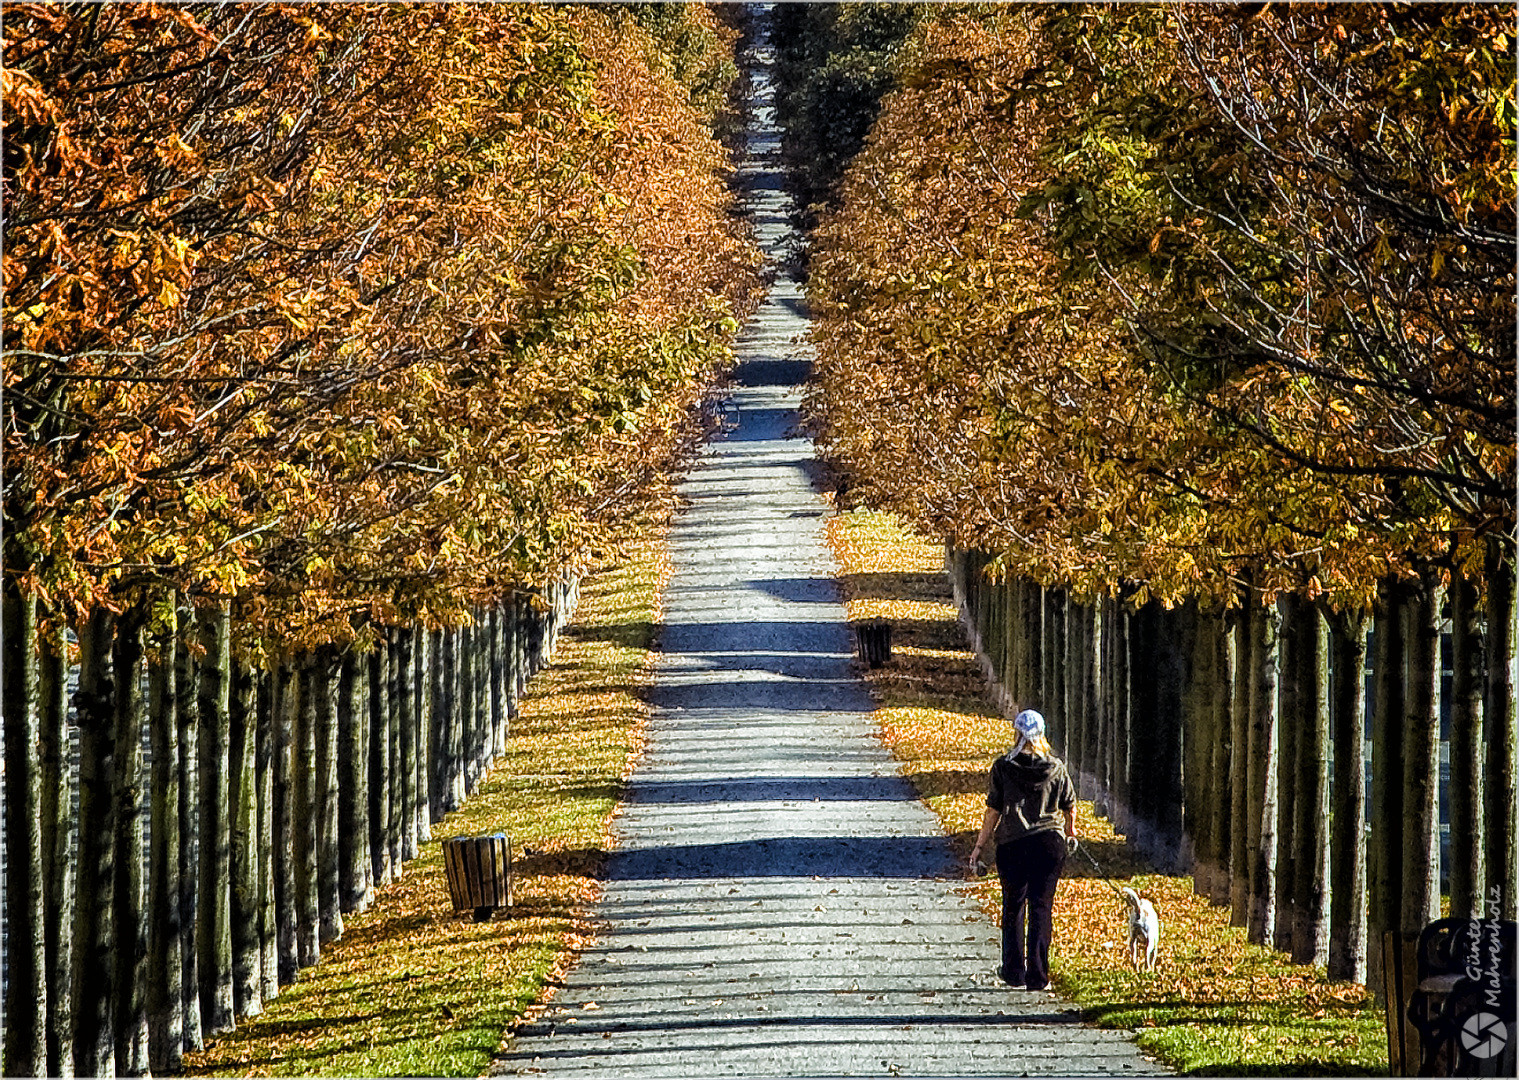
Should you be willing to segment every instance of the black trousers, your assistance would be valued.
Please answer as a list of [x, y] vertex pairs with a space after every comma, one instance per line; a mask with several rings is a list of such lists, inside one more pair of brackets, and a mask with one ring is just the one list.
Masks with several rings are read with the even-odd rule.
[[999, 845], [996, 852], [996, 864], [1003, 891], [1002, 928], [1002, 978], [1012, 984], [1042, 989], [1049, 981], [1049, 952], [1053, 929], [1052, 920], [1053, 898], [1066, 856], [1065, 839], [1059, 831], [1045, 830]]

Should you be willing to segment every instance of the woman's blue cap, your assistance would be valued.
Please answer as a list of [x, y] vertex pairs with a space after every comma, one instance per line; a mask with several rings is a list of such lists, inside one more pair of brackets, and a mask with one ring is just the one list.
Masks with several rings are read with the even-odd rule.
[[1045, 723], [1043, 715], [1032, 709], [1020, 712], [1014, 719], [1014, 728], [1021, 735], [1031, 739], [1045, 736]]

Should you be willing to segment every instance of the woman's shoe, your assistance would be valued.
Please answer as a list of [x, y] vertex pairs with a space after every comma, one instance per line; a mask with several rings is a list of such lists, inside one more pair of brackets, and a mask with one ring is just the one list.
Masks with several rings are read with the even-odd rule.
[[1050, 989], [1050, 983], [1045, 983], [1041, 985], [1030, 985], [1026, 986], [1027, 990], [1036, 992], [1041, 991], [1046, 991]]
[[1013, 979], [1007, 973], [1005, 968], [999, 967], [996, 972], [997, 976], [1004, 984], [1015, 987], [1020, 987], [1024, 984], [1022, 979]]

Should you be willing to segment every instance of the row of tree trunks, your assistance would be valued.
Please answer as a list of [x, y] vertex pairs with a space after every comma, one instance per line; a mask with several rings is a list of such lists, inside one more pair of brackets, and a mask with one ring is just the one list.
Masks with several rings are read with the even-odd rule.
[[[506, 749], [509, 726], [529, 677], [544, 665], [577, 597], [573, 578], [551, 581], [539, 598], [520, 593], [453, 629], [387, 628], [368, 652], [323, 648], [282, 658], [267, 671], [250, 666], [237, 646], [233, 605], [96, 611], [77, 630], [77, 689], [70, 699], [70, 646], [31, 598], [6, 588], [3, 613], [7, 983], [3, 1064], [6, 1075], [137, 1075], [178, 1070], [183, 1054], [261, 1010], [342, 932], [344, 915], [363, 910], [430, 837], [432, 822], [474, 789]], [[70, 700], [78, 742], [78, 770], [71, 764]]]
[[[1433, 570], [1420, 579], [1384, 582], [1370, 614], [1335, 612], [1306, 597], [1285, 595], [1268, 604], [1246, 582], [1239, 607], [1226, 616], [1184, 605], [1172, 610], [1107, 596], [1088, 606], [1031, 582], [993, 579], [984, 553], [949, 550], [945, 561], [969, 636], [1004, 709], [1040, 708], [1083, 796], [1163, 870], [1191, 866], [1196, 891], [1223, 906], [1254, 942], [1275, 945], [1303, 964], [1325, 964], [1333, 978], [1377, 983], [1382, 929], [1417, 930], [1439, 914], [1440, 893], [1439, 803], [1441, 579]], [[1495, 553], [1480, 584], [1454, 574], [1446, 591], [1451, 639], [1449, 880], [1456, 914], [1514, 917], [1514, 617], [1512, 567]], [[1369, 725], [1371, 781], [1364, 748]]]

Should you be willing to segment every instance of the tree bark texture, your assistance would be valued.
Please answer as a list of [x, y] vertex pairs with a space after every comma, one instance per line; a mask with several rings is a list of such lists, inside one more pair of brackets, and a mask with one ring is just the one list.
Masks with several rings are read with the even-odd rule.
[[1230, 784], [1230, 815], [1232, 820], [1229, 854], [1230, 926], [1246, 927], [1249, 921], [1252, 854], [1249, 815], [1252, 714], [1250, 704], [1253, 684], [1252, 621], [1248, 591], [1243, 604], [1235, 613], [1230, 634], [1234, 674], [1230, 705], [1231, 751]]
[[203, 1040], [200, 1001], [197, 937], [200, 878], [200, 706], [199, 701], [200, 671], [189, 646], [191, 634], [198, 635], [198, 626], [194, 610], [185, 604], [176, 610], [177, 633], [174, 650], [175, 676], [175, 715], [180, 751], [179, 815], [180, 819], [180, 906], [182, 985], [182, 1026], [184, 1051], [201, 1049]]
[[1322, 965], [1327, 963], [1329, 935], [1330, 846], [1329, 841], [1330, 803], [1329, 774], [1330, 728], [1327, 628], [1316, 604], [1300, 598], [1297, 608], [1300, 641], [1298, 650], [1300, 706], [1297, 776], [1295, 780], [1294, 875], [1292, 953], [1295, 963]]
[[1277, 796], [1278, 672], [1279, 615], [1274, 605], [1266, 605], [1253, 597], [1249, 607], [1251, 668], [1249, 755], [1250, 908], [1247, 929], [1248, 939], [1257, 944], [1273, 944], [1275, 929], [1275, 891], [1277, 844]]
[[1478, 628], [1478, 595], [1474, 584], [1459, 571], [1453, 572], [1449, 594], [1452, 642], [1452, 678], [1449, 739], [1450, 856], [1449, 879], [1452, 918], [1484, 919], [1483, 815], [1484, 748], [1481, 691], [1481, 637]]
[[96, 609], [90, 615], [80, 635], [80, 676], [76, 702], [80, 739], [78, 837], [72, 968], [72, 994], [74, 1026], [74, 1073], [82, 1077], [115, 1075], [113, 935], [114, 829], [112, 769], [115, 711], [111, 659], [114, 619], [108, 611]]
[[1382, 936], [1385, 931], [1398, 929], [1401, 912], [1403, 786], [1404, 670], [1403, 589], [1395, 579], [1380, 582], [1372, 629], [1373, 668], [1371, 806], [1371, 830], [1368, 848], [1369, 903], [1367, 985], [1375, 994], [1382, 995]]
[[337, 655], [328, 645], [314, 652], [312, 669], [314, 766], [312, 790], [316, 803], [313, 814], [313, 830], [316, 842], [315, 861], [315, 885], [319, 942], [324, 945], [341, 937], [343, 926], [339, 881], [338, 812], [339, 784], [337, 764], [338, 736], [333, 692], [337, 666]]
[[245, 661], [233, 660], [230, 702], [229, 763], [230, 833], [230, 926], [234, 1014], [249, 1017], [262, 1012], [262, 943], [259, 933], [261, 891], [258, 874], [257, 779], [257, 725], [254, 671]]
[[467, 623], [458, 628], [459, 642], [457, 652], [459, 687], [456, 721], [452, 735], [451, 755], [454, 759], [455, 778], [454, 783], [456, 806], [461, 804], [473, 790], [476, 777], [473, 751], [473, 734], [476, 715], [476, 701], [475, 656], [473, 628]]
[[320, 960], [320, 908], [317, 857], [319, 814], [316, 769], [318, 675], [315, 656], [304, 652], [297, 660], [298, 702], [291, 748], [292, 798], [291, 802], [292, 856], [294, 870], [297, 959], [300, 967], [311, 966]]
[[68, 731], [68, 659], [61, 631], [39, 642], [39, 721], [40, 831], [44, 897], [45, 977], [51, 990], [47, 998], [47, 1076], [73, 1077], [71, 985], [74, 894], [74, 851], [73, 770]]
[[260, 996], [265, 1003], [271, 1002], [279, 993], [279, 968], [278, 923], [274, 855], [276, 838], [274, 804], [274, 763], [276, 751], [277, 699], [277, 669], [263, 672], [259, 680], [257, 700], [256, 747], [258, 858], [258, 919], [260, 946], [259, 969]]
[[385, 751], [385, 764], [389, 797], [384, 833], [384, 840], [387, 846], [391, 879], [402, 878], [404, 861], [402, 837], [404, 782], [402, 774], [400, 745], [404, 727], [401, 704], [405, 696], [405, 681], [409, 671], [409, 665], [403, 665], [400, 641], [404, 631], [393, 627], [389, 632], [386, 673], [387, 679], [388, 739]]
[[390, 713], [388, 682], [389, 653], [388, 642], [382, 637], [370, 654], [368, 664], [370, 724], [370, 738], [368, 752], [369, 802], [368, 815], [371, 876], [374, 888], [383, 887], [392, 880], [392, 868], [386, 826], [389, 819], [392, 794], [389, 775]]
[[475, 656], [474, 666], [475, 686], [475, 708], [473, 732], [472, 757], [475, 769], [474, 782], [470, 787], [471, 791], [484, 779], [491, 765], [490, 692], [490, 646], [488, 626], [483, 609], [476, 607], [474, 614], [475, 621], [473, 637]]
[[493, 761], [505, 754], [506, 742], [507, 698], [505, 680], [506, 666], [505, 637], [503, 628], [506, 621], [505, 614], [499, 605], [493, 605], [488, 609], [487, 616], [489, 643], [490, 731], [491, 735], [488, 757]]
[[1225, 620], [1221, 614], [1209, 614], [1205, 622], [1205, 635], [1212, 658], [1214, 693], [1204, 704], [1211, 707], [1212, 729], [1216, 734], [1207, 766], [1211, 775], [1210, 818], [1209, 829], [1212, 870], [1208, 895], [1213, 904], [1229, 906], [1231, 895], [1230, 867], [1232, 827], [1235, 820], [1230, 814], [1233, 798], [1233, 726], [1231, 695], [1234, 679], [1229, 638]]
[[177, 620], [171, 616], [166, 636], [155, 644], [148, 661], [149, 729], [152, 758], [150, 835], [151, 839], [148, 908], [150, 915], [146, 1001], [149, 1030], [149, 1064], [153, 1072], [178, 1071], [184, 1046], [182, 994], [183, 975], [180, 894], [180, 752], [175, 701], [175, 640], [178, 635]]
[[401, 628], [396, 632], [393, 662], [398, 687], [396, 720], [397, 724], [396, 757], [398, 765], [396, 783], [399, 789], [397, 824], [399, 847], [392, 855], [400, 861], [414, 859], [418, 853], [417, 822], [417, 757], [414, 665], [413, 649], [415, 636], [411, 628]]
[[299, 668], [292, 657], [280, 660], [276, 673], [273, 743], [273, 799], [272, 803], [274, 844], [272, 866], [275, 893], [278, 981], [282, 987], [295, 982], [299, 968], [298, 921], [295, 876], [295, 832], [293, 755], [298, 731], [301, 693]]
[[436, 655], [431, 651], [432, 637], [423, 625], [414, 628], [413, 677], [415, 696], [415, 731], [413, 739], [415, 750], [415, 767], [413, 775], [417, 842], [419, 846], [431, 840], [430, 756], [431, 740], [430, 736], [433, 693], [432, 671]]
[[1131, 807], [1130, 798], [1131, 706], [1132, 694], [1129, 663], [1132, 617], [1125, 603], [1117, 599], [1113, 603], [1113, 636], [1109, 685], [1111, 696], [1110, 724], [1112, 729], [1109, 795], [1111, 821], [1117, 830], [1126, 833], [1130, 830]]
[[3, 594], [3, 685], [6, 853], [5, 900], [7, 976], [3, 1054], [7, 1076], [48, 1076], [47, 1044], [48, 998], [41, 793], [39, 679], [36, 599], [5, 582]]
[[1439, 768], [1439, 716], [1438, 709], [1439, 651], [1438, 603], [1435, 582], [1427, 577], [1416, 585], [1407, 607], [1407, 654], [1403, 748], [1403, 783], [1404, 799], [1402, 819], [1403, 853], [1401, 930], [1417, 932], [1440, 915], [1438, 786]]
[[1277, 601], [1282, 620], [1279, 650], [1277, 769], [1276, 797], [1277, 811], [1274, 937], [1272, 943], [1277, 950], [1290, 953], [1295, 919], [1295, 881], [1296, 781], [1299, 774], [1299, 737], [1304, 721], [1304, 695], [1300, 680], [1303, 673], [1301, 659], [1301, 621], [1298, 616], [1303, 603], [1299, 597], [1288, 593]]
[[208, 1035], [232, 1029], [234, 1018], [231, 927], [230, 702], [230, 621], [228, 609], [223, 606], [201, 613], [200, 628], [203, 655], [199, 666], [200, 864], [197, 917], [197, 951], [202, 1033]]
[[1367, 887], [1365, 827], [1366, 799], [1364, 748], [1364, 673], [1366, 650], [1366, 625], [1362, 615], [1343, 614], [1332, 617], [1332, 717], [1334, 737], [1333, 824], [1331, 871], [1331, 927], [1327, 971], [1329, 979], [1362, 982], [1366, 980]]
[[116, 935], [115, 980], [116, 1069], [119, 1076], [142, 1076], [148, 1071], [148, 1038], [145, 991], [147, 943], [147, 914], [145, 909], [143, 783], [143, 745], [144, 704], [142, 687], [143, 629], [141, 614], [134, 610], [117, 618], [113, 655], [115, 690], [115, 764], [113, 777], [115, 864], [113, 914]]
[[1489, 537], [1485, 570], [1488, 588], [1485, 649], [1484, 726], [1486, 753], [1484, 827], [1486, 852], [1485, 879], [1490, 912], [1495, 908], [1503, 920], [1519, 919], [1519, 723], [1516, 719], [1514, 672], [1516, 629], [1515, 624], [1513, 534], [1503, 537]]
[[361, 912], [367, 908], [372, 896], [371, 878], [372, 864], [369, 842], [369, 731], [367, 663], [351, 647], [342, 654], [338, 676], [337, 716], [338, 732], [337, 763], [339, 778], [338, 831], [339, 889], [342, 911], [352, 913]]

